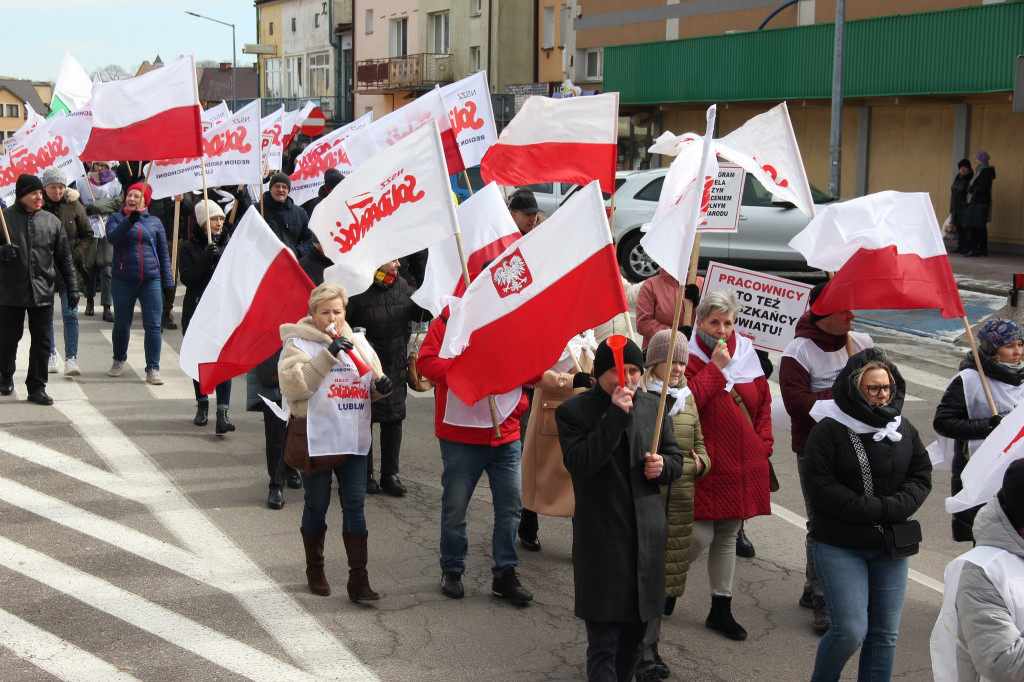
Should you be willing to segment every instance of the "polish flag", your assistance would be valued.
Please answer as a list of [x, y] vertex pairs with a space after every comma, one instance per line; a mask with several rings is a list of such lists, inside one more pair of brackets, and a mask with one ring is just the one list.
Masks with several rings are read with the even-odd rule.
[[81, 155], [83, 161], [118, 159], [130, 161], [190, 157], [202, 155], [202, 110], [199, 103], [194, 58], [188, 54], [163, 67], [131, 79], [94, 84], [91, 102], [93, 122], [90, 138]]
[[617, 154], [618, 96], [616, 92], [591, 96], [557, 99], [538, 96], [530, 97], [487, 152], [481, 163], [481, 175], [485, 181], [511, 186], [544, 182], [564, 182], [583, 185], [598, 179], [604, 192], [614, 193]]
[[285, 112], [282, 125], [283, 135], [282, 146], [284, 150], [287, 150], [316, 105], [312, 101], [307, 101], [301, 109], [289, 112]]
[[450, 389], [468, 406], [489, 395], [501, 395], [540, 375], [557, 362], [571, 337], [628, 310], [601, 193], [596, 180], [572, 196], [553, 216], [506, 249], [476, 278], [451, 313], [439, 356], [454, 359], [445, 375]]
[[826, 207], [788, 244], [802, 254], [811, 267], [837, 273], [812, 306], [812, 311], [819, 316], [850, 309], [939, 309], [944, 318], [964, 317], [965, 312], [942, 239], [940, 229], [928, 194], [884, 191]]
[[291, 251], [280, 242], [254, 207], [250, 207], [234, 232], [198, 305], [181, 346], [180, 365], [185, 373], [200, 383], [200, 389], [207, 394], [212, 393], [218, 383], [245, 373], [271, 356], [281, 345], [279, 325], [297, 321], [307, 314], [309, 296], [314, 286], [300, 266]]
[[963, 490], [953, 497], [946, 498], [945, 507], [948, 513], [960, 512], [985, 503], [1001, 488], [1005, 471], [1013, 461], [1024, 458], [1024, 403], [1006, 415], [1000, 423], [971, 456], [961, 475]]
[[[497, 257], [521, 236], [496, 185], [491, 182], [457, 207], [456, 212], [471, 280], [475, 279], [485, 263]], [[447, 296], [461, 296], [465, 290], [465, 283], [457, 241], [454, 235], [444, 241], [430, 246], [423, 283], [412, 296], [413, 301], [437, 317], [444, 308], [443, 298]]]

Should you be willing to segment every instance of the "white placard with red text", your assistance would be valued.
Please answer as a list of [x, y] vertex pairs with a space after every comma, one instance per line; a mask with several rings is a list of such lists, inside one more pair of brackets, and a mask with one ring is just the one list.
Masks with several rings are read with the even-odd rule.
[[479, 164], [487, 150], [497, 140], [497, 135], [486, 71], [480, 71], [464, 79], [441, 88], [441, 96], [457, 141], [464, 164], [468, 168]]
[[283, 142], [284, 138], [283, 127], [285, 113], [283, 104], [275, 112], [261, 119], [261, 165], [264, 175], [270, 172], [281, 171], [283, 158]]
[[0, 197], [4, 198], [6, 204], [10, 206], [18, 178], [22, 173], [39, 177], [47, 168], [56, 167], [64, 171], [69, 183], [80, 174], [81, 166], [75, 146], [62, 135], [51, 136], [47, 125], [40, 123], [14, 143], [7, 154], [0, 156]]
[[714, 262], [709, 262], [701, 295], [705, 296], [709, 291], [720, 289], [735, 291], [742, 307], [735, 317], [735, 331], [750, 339], [756, 348], [771, 352], [781, 352], [794, 339], [796, 323], [808, 307], [808, 296], [813, 286], [786, 279]]
[[290, 177], [291, 187], [289, 195], [296, 204], [301, 204], [317, 196], [322, 185], [326, 171], [332, 168], [339, 170], [344, 177], [355, 171], [355, 165], [350, 159], [345, 143], [351, 136], [365, 130], [373, 121], [372, 111], [349, 124], [333, 132], [314, 141], [295, 160], [294, 171]]
[[697, 232], [705, 232], [732, 233], [737, 232], [740, 208], [744, 185], [745, 173], [739, 165], [723, 163], [720, 160], [718, 174], [714, 183], [710, 188], [709, 205], [705, 220], [697, 228]]

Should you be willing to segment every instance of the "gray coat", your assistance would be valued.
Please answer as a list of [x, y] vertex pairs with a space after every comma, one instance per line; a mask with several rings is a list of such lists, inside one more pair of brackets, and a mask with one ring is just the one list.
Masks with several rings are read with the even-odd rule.
[[[957, 591], [956, 602], [958, 639], [968, 645], [968, 651], [957, 645], [957, 671], [960, 682], [977, 682], [981, 675], [995, 682], [1024, 680], [1024, 633], [1020, 632], [999, 592], [988, 578], [984, 569], [967, 561], [963, 567]], [[995, 496], [979, 512], [973, 525], [977, 545], [994, 547], [1005, 550], [1024, 559], [1024, 538], [1011, 524]]]
[[3, 211], [11, 241], [18, 248], [18, 260], [0, 264], [0, 305], [28, 308], [52, 306], [54, 301], [56, 272], [68, 283], [70, 292], [78, 293], [77, 278], [67, 234], [60, 220], [50, 212], [43, 210], [28, 213], [19, 201], [14, 206]]

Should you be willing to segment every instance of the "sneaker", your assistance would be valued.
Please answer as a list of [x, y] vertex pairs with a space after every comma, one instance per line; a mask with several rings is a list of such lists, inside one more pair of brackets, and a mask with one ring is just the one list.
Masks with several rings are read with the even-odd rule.
[[68, 357], [65, 362], [65, 370], [64, 372], [65, 376], [80, 376], [81, 372], [80, 367], [76, 357]]
[[162, 385], [164, 382], [161, 377], [159, 371], [155, 369], [151, 369], [146, 371], [146, 382], [152, 385]]
[[813, 607], [812, 626], [816, 633], [823, 635], [830, 627], [830, 618], [825, 600], [823, 596], [817, 596], [813, 598]]
[[59, 356], [55, 353], [50, 355], [48, 362], [48, 373], [55, 374], [59, 372]]
[[508, 568], [504, 573], [499, 576], [494, 578], [492, 582], [492, 594], [504, 598], [509, 599], [514, 605], [523, 605], [533, 600], [533, 594], [522, 586], [517, 576], [514, 568]]
[[114, 377], [118, 377], [122, 376], [125, 363], [125, 361], [114, 360], [110, 370], [108, 370], [108, 376]]
[[451, 571], [443, 571], [440, 584], [442, 593], [446, 596], [453, 599], [461, 599], [464, 595], [464, 590], [462, 582], [462, 573]]

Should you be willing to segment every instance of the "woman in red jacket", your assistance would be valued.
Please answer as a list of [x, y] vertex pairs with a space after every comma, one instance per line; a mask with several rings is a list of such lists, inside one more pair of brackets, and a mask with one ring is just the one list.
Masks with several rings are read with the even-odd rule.
[[756, 516], [770, 514], [768, 459], [772, 454], [771, 399], [768, 383], [756, 352], [749, 340], [734, 332], [735, 315], [741, 307], [733, 291], [715, 290], [705, 296], [696, 310], [696, 323], [689, 347], [690, 361], [686, 368], [687, 382], [696, 401], [707, 452], [714, 465], [707, 475], [696, 482], [694, 516], [690, 550], [691, 564], [708, 548], [708, 572], [713, 604], [705, 625], [734, 640], [744, 640], [748, 634], [731, 615], [732, 586], [736, 557], [736, 537], [743, 520]]

